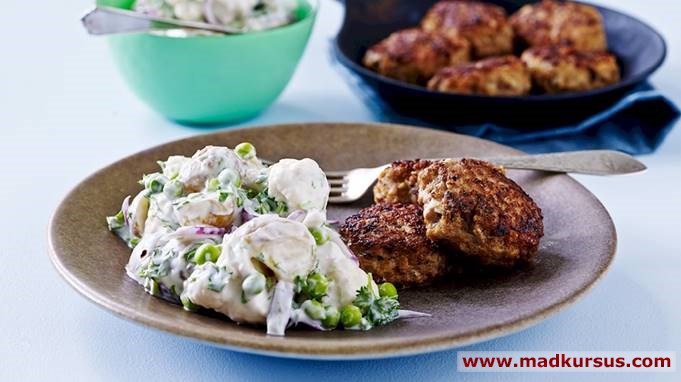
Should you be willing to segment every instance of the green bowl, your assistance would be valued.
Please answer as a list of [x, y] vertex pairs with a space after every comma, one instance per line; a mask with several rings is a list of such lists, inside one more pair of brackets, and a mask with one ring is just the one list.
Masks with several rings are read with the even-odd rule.
[[[295, 23], [269, 30], [238, 35], [171, 37], [164, 35], [145, 33], [115, 35], [108, 37], [112, 55], [124, 79], [136, 95], [152, 108], [166, 117], [181, 123], [196, 124], [232, 123], [254, 117], [272, 104], [284, 89], [292, 76], [308, 41], [316, 14], [316, 7], [303, 0], [297, 11]], [[99, 0], [97, 4], [129, 9], [134, 0]]]

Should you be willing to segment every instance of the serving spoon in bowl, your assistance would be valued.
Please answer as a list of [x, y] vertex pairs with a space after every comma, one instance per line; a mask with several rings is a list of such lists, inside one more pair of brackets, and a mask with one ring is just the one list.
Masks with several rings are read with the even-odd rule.
[[145, 32], [157, 30], [162, 30], [183, 28], [213, 33], [230, 34], [240, 34], [246, 32], [243, 30], [223, 25], [196, 21], [191, 21], [160, 17], [138, 12], [118, 8], [102, 6], [97, 6], [80, 19], [83, 25], [90, 35], [105, 35], [122, 33]]
[[[617, 151], [609, 150], [587, 150], [568, 152], [543, 154], [497, 157], [479, 157], [470, 159], [480, 159], [505, 168], [514, 169], [543, 171], [547, 172], [583, 174], [604, 176], [630, 174], [646, 170], [646, 166], [631, 156]], [[381, 172], [391, 164], [388, 164], [373, 168], [360, 168], [344, 171], [324, 171], [331, 188], [329, 202], [336, 204], [349, 203], [360, 199], [373, 184]]]

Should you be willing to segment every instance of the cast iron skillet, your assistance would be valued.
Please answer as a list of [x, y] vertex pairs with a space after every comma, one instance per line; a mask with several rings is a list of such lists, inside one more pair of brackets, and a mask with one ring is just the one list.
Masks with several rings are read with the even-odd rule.
[[[485, 122], [493, 122], [524, 129], [535, 129], [551, 125], [575, 122], [604, 109], [621, 99], [623, 95], [646, 80], [664, 61], [666, 54], [666, 43], [659, 33], [646, 24], [628, 15], [604, 7], [596, 6], [603, 16], [610, 50], [618, 57], [622, 72], [622, 79], [619, 83], [592, 91], [549, 95], [533, 95], [514, 97], [497, 97], [441, 93], [381, 76], [363, 67], [361, 61], [367, 48], [399, 29], [417, 25], [427, 10], [436, 0], [345, 0], [346, 12], [344, 23], [335, 41], [335, 52], [339, 61], [362, 80], [370, 97], [379, 97], [392, 109], [402, 115], [420, 119], [443, 126]], [[524, 4], [535, 1], [517, 0], [487, 0], [505, 8], [510, 15]]]

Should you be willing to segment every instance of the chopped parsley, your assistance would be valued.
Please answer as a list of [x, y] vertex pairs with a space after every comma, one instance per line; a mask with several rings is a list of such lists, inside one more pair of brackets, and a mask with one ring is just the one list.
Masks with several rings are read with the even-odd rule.
[[384, 325], [398, 318], [400, 305], [396, 296], [387, 296], [381, 297], [375, 293], [372, 286], [373, 282], [371, 274], [369, 273], [368, 284], [359, 289], [353, 304], [360, 309], [364, 318], [372, 325]]

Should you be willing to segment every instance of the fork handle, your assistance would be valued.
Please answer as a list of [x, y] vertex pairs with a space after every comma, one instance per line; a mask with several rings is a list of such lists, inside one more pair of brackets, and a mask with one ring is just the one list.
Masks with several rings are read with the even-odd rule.
[[613, 175], [626, 174], [644, 171], [646, 166], [631, 156], [614, 150], [586, 150], [558, 153], [514, 156], [481, 158], [492, 163], [511, 169], [519, 169], [536, 170], [552, 172], [598, 175]]

